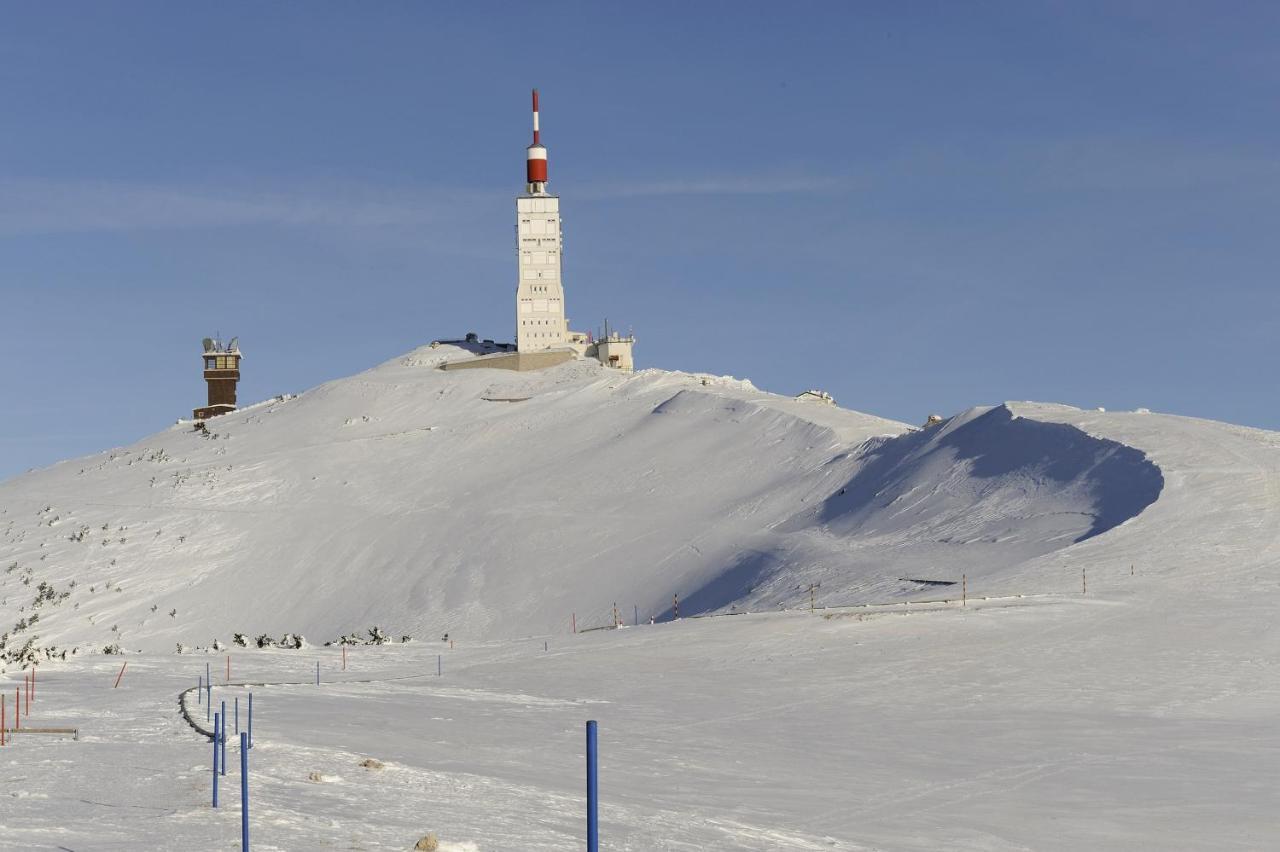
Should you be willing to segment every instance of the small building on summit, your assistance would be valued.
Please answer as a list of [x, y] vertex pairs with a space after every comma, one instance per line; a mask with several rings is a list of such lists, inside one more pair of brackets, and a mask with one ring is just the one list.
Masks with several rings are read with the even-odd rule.
[[831, 394], [821, 389], [808, 389], [797, 395], [796, 398], [798, 400], [830, 405], [835, 405], [835, 400]]
[[238, 338], [233, 338], [225, 348], [218, 339], [204, 338], [203, 345], [204, 376], [208, 387], [208, 402], [206, 406], [194, 409], [193, 416], [196, 420], [203, 420], [237, 410], [236, 390], [240, 375], [240, 362], [243, 356], [238, 347]]
[[635, 340], [634, 336], [630, 334], [624, 337], [615, 330], [611, 329], [606, 321], [602, 336], [587, 347], [586, 354], [599, 360], [604, 366], [627, 371], [634, 371], [632, 353]]

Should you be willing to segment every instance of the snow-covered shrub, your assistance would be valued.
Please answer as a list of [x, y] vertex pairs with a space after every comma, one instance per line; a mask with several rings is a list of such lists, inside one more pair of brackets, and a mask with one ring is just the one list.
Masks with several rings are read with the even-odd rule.
[[118, 643], [113, 643], [103, 647], [102, 652], [105, 655], [118, 655], [124, 653]]
[[233, 643], [241, 647], [248, 647], [248, 638], [244, 633], [233, 633]]

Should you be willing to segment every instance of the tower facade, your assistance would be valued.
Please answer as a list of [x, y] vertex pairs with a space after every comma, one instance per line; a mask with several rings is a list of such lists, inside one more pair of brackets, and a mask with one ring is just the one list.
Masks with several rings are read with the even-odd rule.
[[547, 151], [540, 141], [538, 91], [533, 91], [533, 142], [527, 149], [525, 194], [517, 198], [517, 237], [518, 271], [516, 329], [517, 351], [526, 352], [562, 347], [569, 342], [562, 277], [562, 238], [559, 198], [547, 193]]
[[205, 337], [203, 344], [204, 377], [208, 387], [208, 403], [205, 407], [193, 409], [193, 417], [199, 421], [236, 410], [236, 390], [240, 375], [240, 363], [242, 355], [238, 347], [238, 338], [232, 338], [231, 343], [224, 348], [220, 341]]

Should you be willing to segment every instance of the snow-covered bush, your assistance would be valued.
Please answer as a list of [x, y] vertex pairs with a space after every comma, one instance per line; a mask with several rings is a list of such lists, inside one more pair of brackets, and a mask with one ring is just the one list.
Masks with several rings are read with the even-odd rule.
[[278, 643], [279, 647], [295, 650], [302, 649], [305, 645], [305, 639], [301, 634], [285, 633]]

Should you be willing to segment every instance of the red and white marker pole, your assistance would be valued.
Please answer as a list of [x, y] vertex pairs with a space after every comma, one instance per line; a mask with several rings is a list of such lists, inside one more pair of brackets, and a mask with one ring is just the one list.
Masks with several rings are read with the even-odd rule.
[[539, 96], [536, 88], [532, 90], [532, 107], [533, 129], [533, 144], [540, 144], [539, 109]]

